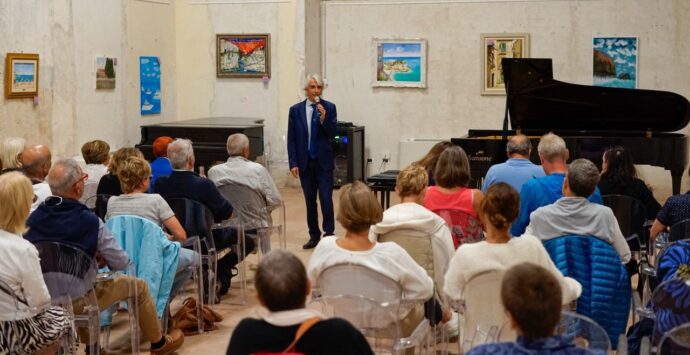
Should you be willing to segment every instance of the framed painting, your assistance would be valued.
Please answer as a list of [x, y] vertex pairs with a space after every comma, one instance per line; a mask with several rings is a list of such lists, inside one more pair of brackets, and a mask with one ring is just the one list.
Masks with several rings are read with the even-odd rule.
[[482, 65], [481, 78], [481, 95], [505, 95], [505, 86], [502, 69], [501, 59], [506, 58], [525, 58], [529, 56], [529, 33], [504, 33], [502, 34], [481, 34], [481, 61]]
[[593, 85], [597, 86], [623, 88], [628, 88], [633, 89], [637, 88], [637, 75], [638, 37], [593, 37]]
[[373, 87], [392, 87], [415, 88], [426, 88], [427, 54], [427, 43], [425, 39], [398, 40], [374, 39], [373, 46], [375, 51], [374, 76]]
[[153, 56], [140, 56], [140, 111], [141, 115], [159, 114], [161, 111], [161, 69], [159, 57]]
[[117, 58], [111, 57], [96, 57], [96, 90], [105, 89], [115, 89], [116, 85], [116, 80], [115, 67], [117, 64]]
[[12, 53], [8, 53], [6, 57], [5, 80], [5, 95], [7, 99], [22, 98], [32, 98], [38, 95], [39, 69], [39, 54]]
[[259, 77], [257, 78], [270, 77], [270, 34], [217, 34], [217, 78], [224, 78]]

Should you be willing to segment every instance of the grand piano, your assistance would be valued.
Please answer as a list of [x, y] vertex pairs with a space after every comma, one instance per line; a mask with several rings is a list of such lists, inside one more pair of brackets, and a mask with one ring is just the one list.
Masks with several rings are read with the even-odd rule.
[[[506, 110], [502, 130], [469, 130], [467, 136], [460, 138], [452, 138], [451, 142], [462, 147], [469, 156], [472, 177], [478, 185], [490, 166], [507, 160], [506, 150], [507, 138], [518, 133], [526, 134], [533, 143], [532, 161], [540, 164], [536, 148], [540, 137], [547, 132], [554, 132], [564, 139], [569, 150], [571, 159], [586, 158], [601, 166], [602, 153], [606, 148], [616, 145], [622, 146], [631, 153], [636, 164], [658, 166], [671, 171], [673, 195], [679, 193], [682, 176], [688, 164], [688, 136], [673, 132], [684, 128], [690, 120], [690, 102], [678, 94], [661, 91], [598, 87], [566, 83], [553, 79], [551, 59], [522, 59], [504, 58], [502, 62], [506, 91]], [[508, 121], [512, 129], [508, 130]]]
[[206, 171], [217, 162], [224, 162], [228, 158], [226, 143], [228, 136], [235, 133], [243, 133], [249, 138], [250, 150], [250, 160], [255, 160], [264, 153], [264, 145], [263, 120], [254, 118], [226, 117], [210, 117], [197, 119], [141, 126], [141, 141], [136, 147], [140, 149], [148, 160], [153, 159], [152, 144], [156, 138], [162, 136], [169, 136], [173, 138], [186, 138], [192, 140], [196, 161], [196, 166], [204, 166]]

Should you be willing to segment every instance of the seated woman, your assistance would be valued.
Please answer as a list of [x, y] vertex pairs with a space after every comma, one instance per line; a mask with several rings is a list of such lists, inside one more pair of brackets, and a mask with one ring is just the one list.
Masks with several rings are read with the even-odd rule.
[[[158, 225], [165, 228], [170, 232], [169, 240], [184, 243], [186, 239], [186, 233], [166, 201], [158, 194], [146, 194], [150, 184], [151, 171], [149, 164], [143, 158], [135, 157], [130, 157], [124, 161], [118, 173], [124, 194], [109, 198], [106, 219], [119, 215], [133, 215], [142, 217], [152, 221]], [[196, 253], [190, 249], [180, 248], [178, 266], [171, 292], [171, 296], [175, 296], [191, 275], [193, 271], [194, 262], [197, 258]]]
[[558, 281], [551, 272], [535, 264], [525, 262], [512, 267], [504, 276], [501, 288], [501, 299], [509, 319], [510, 325], [517, 333], [518, 337], [515, 343], [510, 342], [481, 345], [471, 350], [467, 355], [500, 354], [552, 354], [565, 355], [594, 354], [590, 350], [576, 347], [572, 337], [554, 334], [561, 317], [561, 308], [562, 291]]
[[127, 158], [132, 157], [138, 157], [143, 159], [144, 157], [139, 149], [131, 147], [124, 147], [117, 150], [113, 155], [108, 164], [108, 174], [105, 175], [100, 179], [97, 190], [97, 194], [101, 194], [117, 196], [123, 193], [118, 175], [122, 165]]
[[563, 296], [562, 304], [566, 304], [578, 298], [582, 290], [581, 285], [574, 279], [563, 276], [555, 266], [540, 240], [530, 234], [525, 234], [518, 238], [511, 238], [509, 233], [511, 222], [515, 220], [519, 212], [519, 194], [510, 185], [503, 183], [497, 183], [490, 187], [480, 205], [480, 215], [486, 230], [486, 240], [476, 243], [461, 245], [451, 260], [448, 271], [445, 276], [444, 293], [452, 299], [459, 300], [463, 299], [466, 284], [475, 276], [493, 270], [507, 270], [522, 262], [529, 262], [543, 267], [554, 275], [561, 287]]
[[472, 243], [482, 239], [482, 231], [477, 212], [482, 199], [481, 190], [468, 188], [471, 179], [469, 161], [464, 151], [459, 146], [452, 146], [443, 151], [439, 157], [434, 173], [437, 185], [428, 188], [424, 199], [424, 206], [433, 212], [440, 215], [450, 227], [455, 248], [464, 243]]
[[412, 165], [419, 166], [426, 170], [428, 177], [428, 186], [434, 186], [436, 183], [433, 176], [434, 172], [440, 154], [447, 148], [455, 145], [448, 141], [442, 141], [435, 144], [424, 157], [412, 163]]
[[162, 136], [155, 139], [152, 145], [152, 152], [154, 156], [154, 160], [150, 163], [151, 171], [151, 181], [148, 193], [149, 192], [154, 192], [155, 183], [158, 177], [169, 176], [173, 170], [170, 160], [168, 158], [167, 149], [169, 144], [173, 142], [173, 138], [166, 136]]
[[[22, 234], [26, 228], [25, 222], [34, 196], [31, 181], [19, 172], [11, 172], [0, 176], [0, 250], [0, 279], [8, 285], [10, 289], [0, 288], [0, 353], [22, 353], [55, 354], [57, 350], [57, 341], [65, 334], [71, 331], [71, 321], [68, 312], [62, 308], [51, 306], [51, 298], [43, 279], [38, 252], [31, 243], [23, 239]], [[15, 302], [16, 297], [20, 302]]]
[[101, 178], [108, 173], [108, 164], [110, 160], [110, 147], [107, 142], [100, 140], [94, 140], [85, 143], [81, 148], [82, 156], [86, 164], [84, 172], [88, 174], [88, 178], [87, 183], [92, 182], [99, 183]]
[[604, 153], [603, 157], [601, 178], [598, 186], [602, 195], [616, 194], [629, 196], [641, 202], [645, 207], [647, 211], [647, 217], [650, 221], [655, 218], [661, 207], [645, 182], [637, 178], [637, 173], [631, 155], [622, 147], [618, 146], [607, 149]]
[[308, 274], [312, 282], [316, 281], [323, 270], [334, 265], [346, 263], [353, 263], [367, 267], [399, 282], [402, 287], [402, 299], [411, 300], [425, 301], [431, 298], [433, 290], [433, 282], [424, 269], [416, 263], [403, 248], [392, 242], [379, 243], [369, 240], [369, 230], [371, 225], [381, 221], [382, 217], [382, 209], [371, 190], [363, 182], [358, 181], [344, 186], [340, 189], [339, 207], [337, 219], [346, 230], [345, 236], [340, 238], [333, 236], [323, 238], [314, 251], [309, 261]]
[[20, 156], [25, 147], [25, 139], [18, 137], [8, 137], [3, 142], [0, 152], [0, 167], [1, 169], [0, 174], [2, 174], [13, 171], [21, 171], [22, 166]]

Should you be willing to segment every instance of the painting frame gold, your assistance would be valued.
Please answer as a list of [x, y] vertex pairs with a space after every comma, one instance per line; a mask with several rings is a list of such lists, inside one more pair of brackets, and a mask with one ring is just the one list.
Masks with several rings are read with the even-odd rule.
[[[38, 96], [39, 84], [39, 54], [25, 53], [7, 53], [5, 64], [5, 97], [8, 99], [32, 98]], [[30, 73], [24, 71], [30, 69]]]
[[[505, 86], [503, 82], [501, 63], [501, 58], [528, 58], [530, 51], [530, 38], [529, 33], [487, 33], [480, 35], [480, 44], [481, 78], [480, 82], [481, 86], [481, 95], [505, 95]], [[519, 46], [516, 50], [515, 46]]]
[[[217, 78], [270, 78], [271, 74], [271, 45], [270, 34], [216, 34], [216, 74]], [[232, 66], [235, 58], [231, 52], [227, 54], [223, 50], [224, 42], [241, 41], [265, 41], [263, 46], [258, 48], [263, 48], [262, 54], [263, 60], [262, 64], [263, 70], [252, 71], [245, 68], [239, 64], [240, 51], [238, 49], [237, 58], [237, 67]], [[251, 55], [254, 55], [254, 48]]]

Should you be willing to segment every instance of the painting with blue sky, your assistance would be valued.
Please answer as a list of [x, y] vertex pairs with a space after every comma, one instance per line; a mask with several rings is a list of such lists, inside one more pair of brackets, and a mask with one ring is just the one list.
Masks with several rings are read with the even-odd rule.
[[140, 59], [140, 95], [141, 115], [159, 114], [161, 111], [161, 88], [160, 81], [161, 77], [160, 62], [158, 57], [150, 56], [142, 56]]
[[375, 86], [425, 87], [426, 83], [425, 72], [426, 62], [426, 42], [422, 40], [415, 40], [413, 41], [378, 41], [376, 44], [376, 79]]
[[593, 85], [598, 86], [636, 89], [637, 85], [637, 69], [638, 41], [637, 37], [595, 37], [593, 40]]

